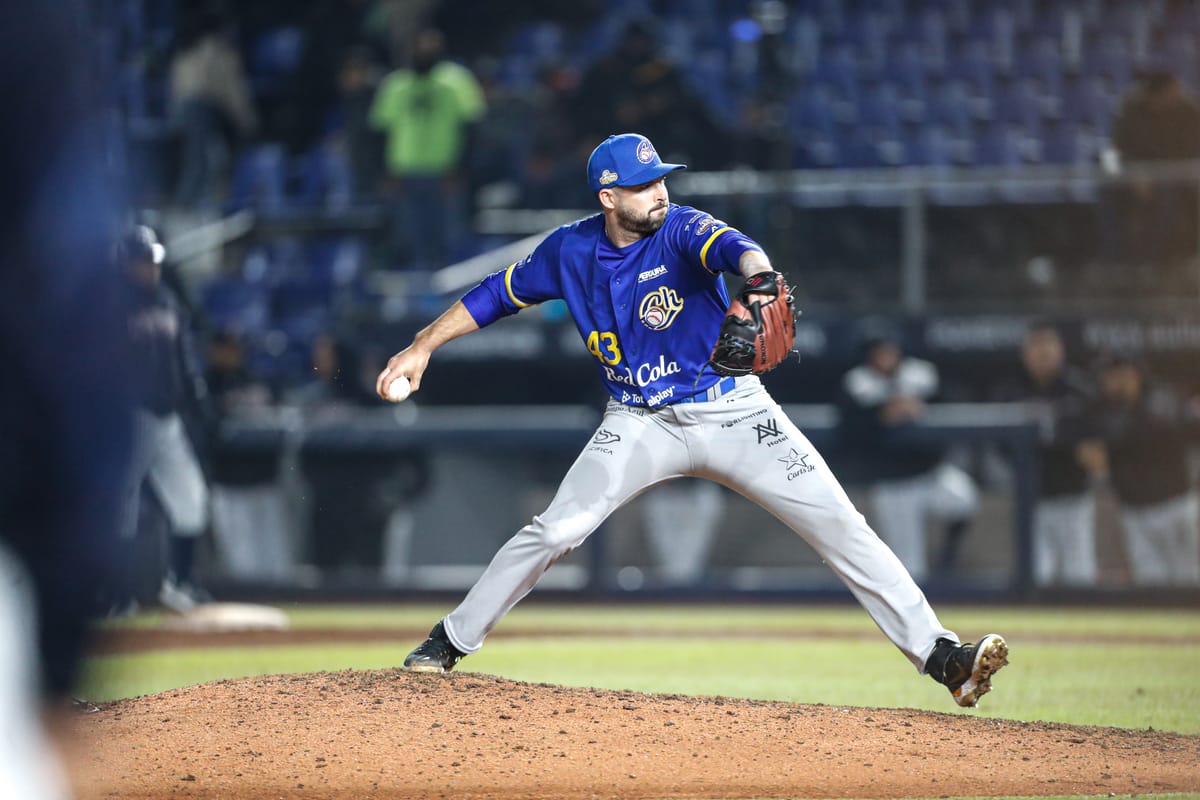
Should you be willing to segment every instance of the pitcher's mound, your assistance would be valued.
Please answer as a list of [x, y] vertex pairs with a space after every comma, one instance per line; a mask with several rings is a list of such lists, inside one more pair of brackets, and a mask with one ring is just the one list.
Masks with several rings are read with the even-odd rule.
[[695, 798], [900, 797], [1138, 793], [1200, 791], [1200, 737], [1157, 732], [983, 719], [972, 715], [805, 705], [736, 699], [647, 694], [520, 683], [482, 674], [414, 675], [393, 670], [272, 676], [223, 681], [105, 705], [72, 719], [78, 747], [69, 760], [81, 798], [446, 798]]

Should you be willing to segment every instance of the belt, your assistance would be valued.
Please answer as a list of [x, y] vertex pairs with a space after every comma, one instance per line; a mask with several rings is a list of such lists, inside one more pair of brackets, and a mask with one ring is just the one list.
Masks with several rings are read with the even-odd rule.
[[680, 399], [677, 403], [696, 403], [712, 401], [717, 399], [735, 388], [736, 384], [736, 377], [730, 376], [723, 379], [706, 390], [691, 396]]

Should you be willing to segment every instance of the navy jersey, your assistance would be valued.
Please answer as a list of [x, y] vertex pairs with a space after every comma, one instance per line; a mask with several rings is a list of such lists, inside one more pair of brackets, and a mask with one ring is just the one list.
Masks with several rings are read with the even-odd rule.
[[491, 275], [462, 299], [465, 306], [480, 327], [534, 304], [554, 299], [564, 300], [611, 396], [624, 404], [656, 407], [676, 402], [711, 387], [721, 378], [706, 365], [730, 301], [720, 273], [738, 273], [738, 261], [746, 250], [762, 250], [754, 241], [703, 211], [671, 203], [664, 223], [656, 233], [620, 249], [611, 243], [604, 231], [604, 215], [597, 214], [554, 230], [527, 258]]

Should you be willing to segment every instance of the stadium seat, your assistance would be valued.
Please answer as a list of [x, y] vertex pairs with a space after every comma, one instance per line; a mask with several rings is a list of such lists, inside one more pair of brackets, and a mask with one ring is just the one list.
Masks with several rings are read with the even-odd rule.
[[1040, 130], [1042, 121], [1042, 105], [1036, 88], [1030, 81], [1018, 80], [1007, 85], [996, 94], [996, 120], [1011, 128], [1018, 128], [1031, 135], [1037, 135]]
[[261, 34], [253, 44], [247, 66], [248, 77], [255, 94], [261, 97], [275, 95], [280, 92], [284, 83], [300, 64], [305, 45], [303, 31], [297, 26], [283, 26], [268, 30]]
[[308, 279], [315, 283], [328, 286], [339, 287], [351, 284], [363, 272], [366, 250], [365, 242], [359, 237], [319, 238], [307, 246]]
[[332, 147], [322, 146], [298, 158], [299, 172], [301, 176], [299, 202], [307, 207], [324, 208], [332, 211], [348, 209], [353, 200], [354, 190], [349, 163], [341, 151]]
[[287, 161], [282, 144], [268, 143], [251, 148], [238, 159], [233, 173], [230, 204], [231, 209], [256, 208], [262, 210], [281, 210], [285, 204], [287, 177]]
[[270, 320], [270, 296], [266, 288], [247, 283], [237, 278], [228, 278], [212, 281], [202, 290], [202, 305], [210, 323], [214, 328], [232, 330], [246, 334], [260, 333], [267, 330]]

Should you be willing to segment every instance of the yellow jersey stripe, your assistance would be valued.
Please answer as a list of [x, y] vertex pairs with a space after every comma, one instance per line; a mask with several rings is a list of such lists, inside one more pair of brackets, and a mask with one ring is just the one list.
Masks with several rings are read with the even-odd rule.
[[510, 300], [519, 308], [526, 308], [533, 304], [523, 302], [516, 297], [511, 288], [511, 279], [512, 273], [516, 266], [516, 262], [507, 268], [505, 272], [504, 280], [506, 291]]
[[717, 237], [728, 231], [733, 230], [731, 227], [727, 226], [713, 232], [703, 246], [700, 252], [700, 259], [703, 267], [711, 272], [715, 272], [707, 267], [707, 254], [711, 246]]

